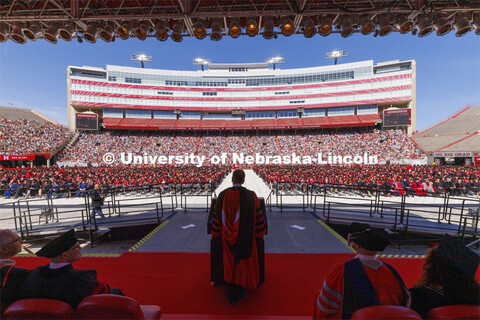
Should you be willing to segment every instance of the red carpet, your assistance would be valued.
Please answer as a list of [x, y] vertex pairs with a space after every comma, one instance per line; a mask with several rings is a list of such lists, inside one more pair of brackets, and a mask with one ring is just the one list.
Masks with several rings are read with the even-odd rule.
[[[311, 316], [315, 290], [321, 287], [324, 278], [335, 264], [348, 260], [354, 254], [266, 254], [266, 282], [259, 289], [248, 293], [246, 298], [234, 306], [229, 306], [224, 296], [224, 287], [210, 287], [210, 258], [208, 253], [158, 253], [127, 253], [118, 258], [85, 257], [73, 265], [79, 269], [95, 268], [98, 272], [99, 278], [114, 287], [118, 287], [127, 295], [135, 299], [142, 304], [156, 304], [162, 307], [163, 318], [178, 319], [186, 315], [217, 315], [204, 318], [222, 318], [227, 315], [234, 319], [240, 316]], [[417, 280], [420, 275], [423, 259], [402, 259], [388, 258], [384, 260], [395, 267], [409, 287]], [[16, 259], [19, 267], [31, 268], [48, 263], [47, 259], [42, 258], [25, 257]]]

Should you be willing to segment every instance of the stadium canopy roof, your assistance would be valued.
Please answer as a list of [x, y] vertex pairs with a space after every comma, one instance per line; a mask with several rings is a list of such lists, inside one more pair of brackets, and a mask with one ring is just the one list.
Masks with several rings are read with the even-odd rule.
[[480, 35], [480, 1], [468, 0], [282, 0], [234, 0], [230, 1], [208, 0], [62, 0], [5, 0], [0, 2], [0, 42], [11, 40], [17, 43], [24, 43], [28, 40], [44, 39], [55, 44], [59, 39], [95, 42], [99, 38], [107, 42], [134, 37], [144, 40], [149, 37], [155, 37], [161, 41], [170, 39], [179, 42], [186, 36], [202, 39], [208, 35], [213, 40], [218, 41], [224, 36], [262, 36], [267, 39], [275, 38], [279, 35], [286, 36], [301, 34], [308, 38], [318, 35], [327, 36], [333, 33], [340, 33], [344, 38], [356, 33], [385, 36], [392, 32], [409, 33], [423, 37], [434, 31], [439, 35], [443, 35], [454, 29], [457, 36], [462, 36], [473, 30]]

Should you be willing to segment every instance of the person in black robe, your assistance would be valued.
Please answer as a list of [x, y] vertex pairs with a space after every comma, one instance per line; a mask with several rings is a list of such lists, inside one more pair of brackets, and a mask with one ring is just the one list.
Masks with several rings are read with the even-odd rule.
[[425, 260], [421, 277], [412, 289], [410, 289], [412, 300], [411, 308], [421, 315], [423, 319], [426, 318], [430, 310], [441, 306], [466, 304], [473, 305], [480, 305], [480, 286], [475, 278], [475, 274], [480, 262], [480, 257], [474, 252], [465, 246], [459, 241], [446, 234], [439, 245], [437, 247], [430, 249]]
[[30, 271], [22, 268], [14, 267], [15, 263], [11, 258], [20, 252], [22, 248], [21, 239], [15, 232], [7, 229], [0, 230], [0, 300], [1, 304], [0, 309], [0, 314], [12, 303], [23, 298], [23, 296], [21, 288]]
[[85, 297], [96, 294], [123, 294], [119, 289], [111, 287], [98, 279], [96, 270], [78, 270], [74, 269], [71, 263], [82, 258], [81, 248], [77, 240], [74, 235], [74, 229], [71, 230], [47, 244], [39, 251], [35, 255], [48, 258], [52, 261], [49, 265], [39, 267], [31, 271], [23, 286], [24, 298], [35, 298], [54, 299], [66, 302], [75, 308]]
[[94, 219], [95, 214], [99, 214], [101, 218], [105, 219], [105, 215], [103, 214], [101, 206], [102, 206], [104, 202], [104, 198], [102, 194], [100, 192], [100, 185], [98, 184], [94, 184], [94, 189], [91, 193], [92, 205], [91, 203], [92, 208], [90, 216], [91, 221], [95, 220]]

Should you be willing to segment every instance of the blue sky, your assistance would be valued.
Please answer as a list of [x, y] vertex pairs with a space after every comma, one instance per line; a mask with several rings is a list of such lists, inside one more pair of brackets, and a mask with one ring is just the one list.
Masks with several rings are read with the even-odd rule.
[[252, 38], [244, 36], [236, 39], [225, 37], [220, 42], [211, 42], [208, 37], [202, 40], [187, 37], [180, 43], [176, 43], [171, 40], [160, 42], [153, 38], [142, 41], [135, 39], [106, 43], [100, 40], [95, 44], [59, 41], [55, 46], [42, 40], [21, 45], [9, 41], [0, 45], [0, 105], [35, 109], [56, 120], [65, 124], [67, 111], [66, 70], [68, 65], [80, 66], [85, 65], [103, 67], [107, 64], [131, 66], [139, 66], [138, 62], [130, 61], [131, 54], [145, 53], [153, 57], [153, 63], [147, 63], [146, 67], [164, 69], [197, 70], [198, 66], [192, 65], [192, 59], [199, 57], [208, 58], [217, 63], [263, 62], [266, 57], [281, 56], [285, 57], [285, 62], [280, 68], [294, 68], [318, 66], [332, 64], [334, 60], [325, 60], [325, 53], [334, 50], [348, 50], [348, 57], [340, 59], [339, 63], [353, 62], [372, 59], [376, 62], [414, 59], [417, 63], [417, 129], [421, 129], [442, 120], [468, 104], [480, 104], [480, 37], [472, 32], [459, 39], [452, 33], [442, 37], [432, 34], [425, 38], [410, 35], [391, 34], [385, 37], [363, 36], [357, 33], [346, 39], [336, 34], [324, 38], [318, 35], [308, 40], [301, 35], [286, 37], [279, 35], [278, 39], [266, 40], [259, 36]]

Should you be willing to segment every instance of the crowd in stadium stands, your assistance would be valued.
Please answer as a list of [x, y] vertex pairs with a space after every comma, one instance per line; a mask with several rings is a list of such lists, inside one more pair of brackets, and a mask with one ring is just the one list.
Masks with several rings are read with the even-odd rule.
[[308, 154], [315, 155], [320, 152], [327, 153], [329, 152], [336, 155], [354, 155], [366, 153], [370, 155], [378, 155], [380, 159], [384, 160], [397, 161], [403, 159], [423, 157], [422, 153], [415, 146], [403, 130], [389, 130], [381, 131], [375, 128], [374, 130], [345, 132], [340, 134], [325, 134], [309, 135], [305, 136], [305, 146]]
[[274, 190], [294, 190], [305, 191], [309, 185], [315, 191], [319, 191], [325, 186], [330, 186], [329, 191], [341, 193], [346, 192], [357, 193], [363, 196], [373, 194], [378, 188], [383, 194], [390, 195], [423, 196], [448, 194], [465, 196], [480, 195], [480, 167], [470, 166], [430, 166], [395, 165], [349, 166], [288, 165], [270, 165], [266, 166], [255, 166], [254, 171]]
[[205, 166], [201, 167], [191, 166], [176, 167], [172, 166], [157, 167], [137, 166], [118, 166], [114, 167], [99, 167], [89, 168], [85, 167], [79, 168], [75, 167], [59, 168], [55, 167], [23, 169], [0, 169], [0, 193], [7, 198], [43, 196], [50, 197], [68, 197], [85, 195], [93, 188], [95, 184], [99, 184], [104, 192], [113, 191], [123, 192], [136, 191], [141, 187], [142, 191], [151, 191], [156, 188], [164, 191], [174, 185], [183, 185], [188, 188], [188, 192], [200, 192], [210, 190], [210, 184], [215, 188], [228, 173], [230, 169], [226, 167]]
[[415, 146], [404, 131], [400, 130], [381, 131], [376, 129], [354, 129], [339, 132], [333, 131], [325, 131], [313, 133], [309, 131], [296, 134], [272, 134], [267, 132], [257, 135], [186, 135], [160, 134], [104, 133], [89, 133], [83, 134], [72, 148], [63, 152], [60, 157], [60, 161], [102, 163], [103, 153], [110, 152], [118, 157], [121, 152], [129, 153], [164, 155], [182, 155], [186, 153], [193, 153], [206, 156], [208, 160], [214, 155], [219, 155], [224, 152], [230, 155], [233, 153], [251, 155], [258, 153], [266, 156], [271, 155], [289, 155], [293, 153], [300, 155], [316, 155], [321, 152], [325, 154], [330, 153], [341, 156], [362, 154], [377, 155], [380, 161], [400, 161], [404, 159], [422, 158], [424, 155]]
[[19, 155], [37, 153], [48, 153], [53, 151], [69, 139], [72, 134], [69, 130], [59, 125], [54, 124], [50, 122], [39, 122], [35, 120], [25, 120], [10, 121], [6, 119], [0, 118], [0, 154], [14, 154]]

